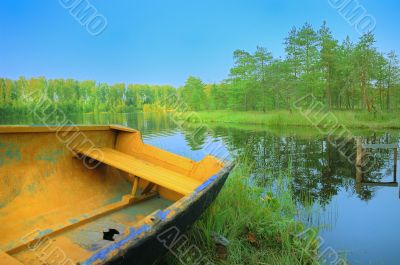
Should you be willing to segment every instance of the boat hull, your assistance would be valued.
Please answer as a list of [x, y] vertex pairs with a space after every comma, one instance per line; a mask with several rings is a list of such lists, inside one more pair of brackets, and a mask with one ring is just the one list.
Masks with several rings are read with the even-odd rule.
[[[140, 240], [128, 246], [124, 252], [113, 255], [113, 252], [102, 261], [96, 260], [96, 263], [92, 262], [87, 262], [82, 264], [132, 265], [147, 265], [152, 264], [163, 256], [169, 251], [178, 259], [182, 258], [187, 255], [191, 255], [200, 261], [202, 258], [201, 253], [196, 252], [195, 246], [186, 245], [184, 233], [192, 226], [212, 203], [216, 198], [224, 185], [233, 166], [232, 164], [226, 167], [218, 174], [214, 178], [205, 189], [192, 195], [182, 199], [179, 206], [171, 206], [180, 208], [178, 213], [172, 218], [163, 222], [159, 225], [153, 227], [150, 232]], [[205, 259], [198, 264], [208, 264]], [[184, 249], [179, 251], [175, 250], [180, 246]], [[184, 253], [188, 250], [193, 253]]]

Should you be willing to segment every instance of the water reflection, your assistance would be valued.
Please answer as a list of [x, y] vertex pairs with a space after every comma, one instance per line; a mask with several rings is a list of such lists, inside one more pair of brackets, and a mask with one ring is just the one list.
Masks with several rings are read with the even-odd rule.
[[[334, 146], [344, 142], [349, 155], [356, 150], [355, 140], [332, 139], [319, 135], [310, 135], [306, 137], [299, 137], [295, 135], [282, 135], [278, 136], [264, 131], [247, 131], [229, 128], [215, 128], [217, 135], [223, 136], [227, 145], [242, 150], [241, 154], [249, 157], [255, 162], [255, 175], [261, 183], [266, 179], [279, 175], [282, 169], [292, 167], [293, 185], [297, 201], [304, 200], [304, 190], [309, 195], [307, 199], [312, 199], [313, 202], [317, 201], [322, 205], [327, 205], [338, 192], [344, 189], [362, 200], [367, 201], [372, 199], [377, 188], [372, 185], [357, 185], [356, 180], [357, 172], [355, 165]], [[393, 175], [394, 161], [390, 159], [394, 150], [380, 149], [368, 154], [374, 158], [370, 160], [371, 164], [365, 165], [368, 170], [362, 175], [364, 183], [378, 183], [387, 181], [388, 177]], [[362, 136], [364, 143], [389, 143], [398, 142], [398, 136], [387, 133], [382, 134], [372, 133], [372, 136]]]

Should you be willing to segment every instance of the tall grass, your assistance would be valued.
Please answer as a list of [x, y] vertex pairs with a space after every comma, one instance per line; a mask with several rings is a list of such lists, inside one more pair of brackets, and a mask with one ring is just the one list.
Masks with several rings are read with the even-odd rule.
[[[315, 124], [311, 123], [307, 117], [301, 113], [296, 111], [291, 112], [287, 111], [272, 111], [264, 113], [260, 112], [245, 112], [223, 111], [205, 111], [203, 112], [197, 112], [198, 119], [193, 119], [194, 115], [189, 115], [187, 119], [191, 122], [198, 122], [199, 119], [204, 122], [248, 124], [259, 124], [271, 126], [314, 126]], [[377, 113], [373, 113], [357, 111], [333, 111], [331, 112], [337, 119], [339, 124], [344, 125], [350, 128], [382, 129], [383, 128], [400, 128], [400, 117], [399, 113], [387, 113], [383, 112]], [[322, 127], [330, 124], [324, 124], [324, 116], [327, 113], [309, 113], [313, 121], [321, 120], [322, 122], [317, 125]]]
[[[256, 187], [250, 181], [251, 167], [246, 163], [242, 162], [231, 174], [225, 186], [212, 206], [195, 225], [188, 234], [192, 245], [197, 246], [208, 259], [216, 264], [240, 265], [245, 264], [319, 264], [316, 260], [316, 244], [311, 248], [308, 240], [296, 236], [304, 230], [304, 226], [296, 220], [296, 206], [292, 199], [292, 192], [287, 178], [282, 176], [270, 183], [267, 188]], [[225, 250], [226, 258], [217, 254], [216, 245], [213, 239], [214, 234], [225, 236], [231, 242]], [[180, 264], [179, 260], [171, 256], [167, 258], [169, 264]]]

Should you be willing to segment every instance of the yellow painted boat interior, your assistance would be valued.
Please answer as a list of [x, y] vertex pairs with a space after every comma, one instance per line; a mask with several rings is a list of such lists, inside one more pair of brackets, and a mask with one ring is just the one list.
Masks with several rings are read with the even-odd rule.
[[[63, 250], [50, 254], [60, 259], [65, 258], [66, 265], [87, 259], [95, 252], [113, 242], [103, 239], [104, 232], [111, 229], [117, 230], [120, 234], [115, 235], [115, 240], [129, 232], [129, 228], [140, 222], [156, 211], [165, 209], [193, 191], [212, 176], [219, 172], [224, 166], [218, 159], [208, 156], [198, 163], [143, 143], [140, 132], [126, 127], [114, 126], [48, 127], [14, 126], [0, 127], [0, 264], [42, 264], [53, 264], [55, 259], [43, 250], [48, 244], [54, 249]], [[44, 244], [44, 240], [48, 240], [52, 243]]]

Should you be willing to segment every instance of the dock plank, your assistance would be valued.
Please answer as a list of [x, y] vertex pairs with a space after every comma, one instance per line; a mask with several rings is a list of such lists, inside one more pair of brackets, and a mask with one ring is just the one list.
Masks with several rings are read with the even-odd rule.
[[367, 149], [394, 149], [398, 148], [398, 145], [396, 144], [362, 144], [362, 148]]

